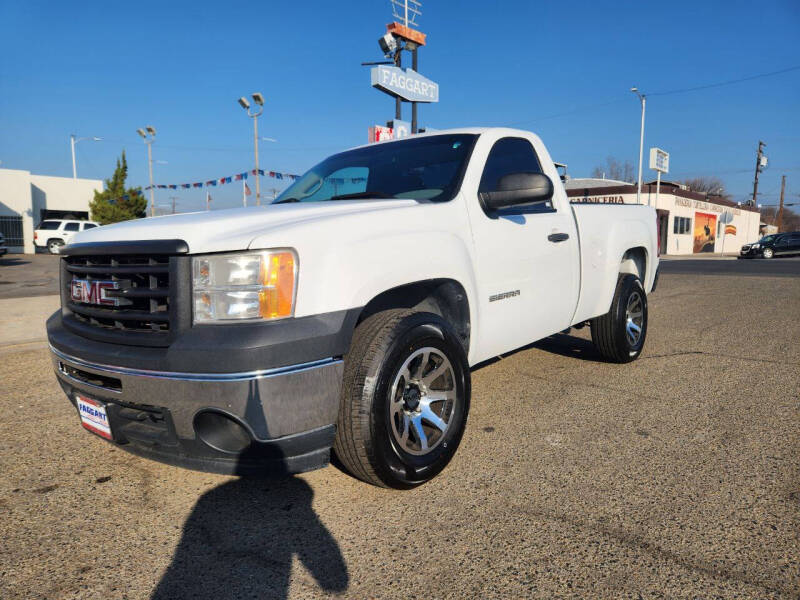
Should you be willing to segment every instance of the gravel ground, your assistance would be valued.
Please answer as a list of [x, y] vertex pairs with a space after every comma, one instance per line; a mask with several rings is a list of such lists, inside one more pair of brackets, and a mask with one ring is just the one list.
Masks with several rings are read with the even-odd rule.
[[800, 591], [800, 278], [665, 274], [650, 301], [650, 328], [644, 356], [630, 366], [601, 363], [583, 330], [554, 337], [474, 370], [473, 402], [466, 436], [453, 462], [435, 481], [410, 492], [385, 491], [357, 481], [333, 467], [285, 480], [250, 480], [185, 471], [136, 458], [83, 431], [57, 384], [44, 348], [0, 355], [0, 598], [311, 598], [335, 594], [350, 598], [556, 598], [798, 598]]

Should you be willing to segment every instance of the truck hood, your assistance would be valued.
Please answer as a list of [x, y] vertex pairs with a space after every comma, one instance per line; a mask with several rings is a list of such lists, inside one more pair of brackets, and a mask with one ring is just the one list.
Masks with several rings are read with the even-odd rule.
[[139, 219], [91, 229], [77, 235], [72, 239], [72, 244], [83, 243], [146, 240], [181, 239], [188, 244], [190, 253], [217, 252], [248, 249], [255, 238], [262, 237], [275, 230], [309, 221], [314, 222], [340, 218], [349, 214], [363, 214], [402, 209], [420, 205], [417, 201], [409, 199], [392, 199], [388, 200], [366, 200], [284, 204], [191, 213]]

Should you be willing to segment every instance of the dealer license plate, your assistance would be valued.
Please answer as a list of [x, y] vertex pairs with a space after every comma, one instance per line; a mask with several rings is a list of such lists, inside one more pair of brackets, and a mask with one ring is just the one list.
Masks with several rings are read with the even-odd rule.
[[105, 404], [97, 400], [92, 399], [77, 394], [76, 398], [78, 411], [80, 416], [83, 427], [96, 434], [109, 440], [113, 439], [107, 413]]

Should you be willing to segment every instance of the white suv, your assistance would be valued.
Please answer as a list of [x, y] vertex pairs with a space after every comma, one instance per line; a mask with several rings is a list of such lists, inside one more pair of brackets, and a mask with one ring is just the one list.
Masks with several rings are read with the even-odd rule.
[[49, 219], [41, 222], [34, 232], [34, 242], [35, 246], [48, 249], [51, 254], [59, 254], [62, 247], [70, 242], [75, 233], [99, 226], [97, 222], [72, 220]]

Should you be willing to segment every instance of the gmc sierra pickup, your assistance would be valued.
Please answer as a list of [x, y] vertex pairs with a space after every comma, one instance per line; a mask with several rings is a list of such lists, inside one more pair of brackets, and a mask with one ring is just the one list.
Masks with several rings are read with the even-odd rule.
[[61, 252], [61, 309], [46, 322], [56, 375], [85, 428], [134, 453], [171, 464], [208, 471], [243, 474], [273, 470], [300, 472], [327, 465], [332, 447], [340, 463], [356, 477], [379, 486], [409, 488], [430, 480], [447, 465], [460, 443], [470, 408], [470, 366], [574, 326], [589, 325], [598, 352], [609, 361], [630, 362], [641, 354], [647, 331], [647, 295], [655, 286], [658, 265], [655, 211], [647, 206], [571, 205], [546, 147], [534, 133], [510, 129], [478, 128], [444, 131], [360, 147], [331, 156], [308, 171], [269, 206], [149, 218], [80, 232]]

